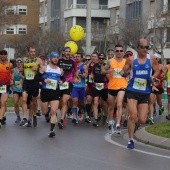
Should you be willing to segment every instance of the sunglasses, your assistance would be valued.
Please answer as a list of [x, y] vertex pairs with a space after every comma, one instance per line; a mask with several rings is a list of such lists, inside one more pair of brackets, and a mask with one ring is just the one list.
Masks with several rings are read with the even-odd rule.
[[140, 46], [141, 49], [149, 49], [149, 46], [142, 46], [144, 45]]
[[0, 55], [6, 55], [8, 54], [2, 53]]
[[123, 50], [116, 50], [117, 54], [119, 52], [123, 52]]
[[85, 59], [85, 61], [90, 61], [92, 59]]
[[98, 58], [101, 60], [105, 60], [105, 58]]

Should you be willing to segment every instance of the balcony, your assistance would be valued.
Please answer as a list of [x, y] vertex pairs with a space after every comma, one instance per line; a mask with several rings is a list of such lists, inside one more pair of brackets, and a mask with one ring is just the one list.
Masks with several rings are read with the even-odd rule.
[[39, 24], [46, 23], [47, 21], [47, 16], [40, 16], [39, 19]]
[[[65, 9], [64, 14], [64, 18], [75, 17], [86, 17], [86, 12], [87, 4], [72, 4], [69, 8]], [[92, 17], [105, 18], [110, 18], [110, 10], [109, 10], [107, 5], [96, 5], [92, 4], [91, 7], [92, 11], [91, 9], [91, 15]]]

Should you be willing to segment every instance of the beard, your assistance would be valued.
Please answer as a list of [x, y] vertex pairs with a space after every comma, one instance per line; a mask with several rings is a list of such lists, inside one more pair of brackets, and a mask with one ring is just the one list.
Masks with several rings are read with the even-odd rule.
[[57, 65], [57, 62], [53, 62], [51, 59], [51, 64], [56, 65]]

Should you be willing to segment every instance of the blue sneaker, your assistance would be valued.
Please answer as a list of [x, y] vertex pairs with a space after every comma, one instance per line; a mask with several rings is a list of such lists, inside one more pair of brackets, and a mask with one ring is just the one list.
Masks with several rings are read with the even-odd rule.
[[134, 145], [134, 141], [133, 140], [129, 140], [127, 147], [129, 149], [134, 149], [135, 148]]

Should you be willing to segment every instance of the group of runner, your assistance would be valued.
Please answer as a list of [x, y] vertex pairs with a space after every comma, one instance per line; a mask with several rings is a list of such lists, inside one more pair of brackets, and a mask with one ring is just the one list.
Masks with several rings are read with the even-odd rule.
[[[93, 53], [84, 57], [82, 53], [77, 53], [71, 57], [71, 49], [64, 46], [61, 57], [56, 51], [51, 53], [48, 60], [44, 56], [36, 57], [36, 51], [34, 47], [28, 48], [28, 57], [20, 58], [15, 59], [16, 66], [13, 70], [13, 65], [7, 59], [7, 51], [4, 50], [0, 51], [0, 92], [1, 98], [0, 121], [0, 127], [5, 124], [6, 119], [5, 114], [6, 106], [6, 102], [11, 91], [13, 89], [14, 107], [17, 118], [15, 122], [20, 124], [20, 126], [37, 127], [37, 116], [44, 115], [47, 121], [50, 121], [50, 131], [48, 134], [49, 137], [55, 137], [55, 130], [56, 121], [59, 129], [63, 129], [65, 124], [65, 119], [69, 117], [72, 118], [72, 123], [77, 125], [81, 119], [87, 123], [91, 123], [93, 118], [93, 126], [98, 128], [100, 119], [102, 119], [102, 125], [108, 125], [108, 133], [113, 134], [115, 124], [115, 133], [121, 135], [121, 126], [123, 107], [126, 108], [124, 123], [125, 128], [128, 123], [129, 140], [127, 148], [134, 149], [134, 132], [140, 124], [146, 123], [148, 112], [150, 113], [149, 122], [153, 125], [154, 106], [156, 99], [159, 106], [159, 115], [166, 112], [161, 100], [163, 91], [163, 82], [167, 77], [168, 83], [168, 96], [170, 96], [170, 66], [163, 66], [158, 61], [160, 56], [148, 54], [149, 45], [147, 40], [141, 38], [137, 45], [137, 54], [134, 54], [130, 51], [124, 52], [122, 45], [116, 45], [114, 50], [109, 50], [107, 54], [108, 59], [107, 62], [105, 53]], [[41, 113], [36, 100], [40, 94], [41, 102]], [[23, 117], [22, 121], [19, 111], [19, 99], [22, 109]], [[170, 104], [168, 104], [168, 113], [167, 119], [170, 120]], [[60, 120], [57, 122], [57, 111], [60, 108]], [[116, 111], [116, 123], [113, 118]], [[27, 117], [27, 109], [29, 109], [29, 113]]]

